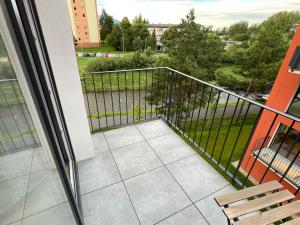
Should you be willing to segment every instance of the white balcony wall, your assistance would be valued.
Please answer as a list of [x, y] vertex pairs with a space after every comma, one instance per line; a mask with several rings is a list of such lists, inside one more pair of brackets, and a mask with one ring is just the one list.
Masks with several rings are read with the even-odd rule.
[[78, 161], [90, 158], [94, 156], [94, 149], [88, 125], [82, 90], [73, 41], [72, 29], [67, 6], [67, 1], [55, 1], [35, 0], [38, 13], [49, 55], [62, 106], [66, 121], [67, 126], [76, 157]]

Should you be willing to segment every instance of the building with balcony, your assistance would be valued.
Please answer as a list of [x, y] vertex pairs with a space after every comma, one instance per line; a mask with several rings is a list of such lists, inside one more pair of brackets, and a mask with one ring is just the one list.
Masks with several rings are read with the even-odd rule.
[[300, 158], [299, 154], [300, 144], [300, 123], [294, 120], [300, 118], [300, 93], [299, 91], [300, 77], [297, 71], [291, 71], [289, 65], [293, 56], [296, 52], [296, 48], [300, 45], [300, 29], [299, 25], [281, 66], [265, 106], [271, 107], [276, 110], [290, 115], [290, 118], [283, 117], [278, 115], [274, 112], [267, 110], [261, 111], [261, 116], [249, 144], [242, 166], [246, 171], [251, 171], [251, 175], [257, 182], [261, 182], [275, 179], [280, 180], [286, 177], [287, 181], [285, 184], [291, 190], [299, 190], [300, 180]]
[[161, 38], [164, 32], [170, 28], [170, 27], [174, 25], [171, 24], [148, 24], [148, 30], [151, 35], [154, 31], [155, 32], [157, 41], [161, 41]]
[[[293, 125], [300, 122], [298, 118], [248, 99], [170, 68], [166, 67], [88, 73], [80, 77], [78, 70], [68, 9], [67, 2], [38, 0], [33, 1], [19, 0], [15, 1], [0, 1], [0, 225], [96, 225], [103, 224], [114, 225], [183, 224], [224, 225], [228, 222], [213, 197], [252, 185], [262, 160], [248, 151], [252, 136], [263, 116], [260, 112], [270, 112], [274, 118], [282, 118], [290, 121]], [[279, 179], [282, 184], [290, 182], [287, 168]], [[246, 168], [244, 163], [250, 157], [255, 157], [251, 171]], [[299, 198], [299, 187], [296, 182], [292, 193]], [[267, 173], [274, 171], [271, 163], [266, 162]], [[275, 123], [271, 122], [263, 128], [270, 131]]]
[[74, 40], [76, 47], [81, 48], [91, 48], [100, 46], [100, 30], [98, 18], [97, 7], [96, 0], [67, 0], [68, 8]]

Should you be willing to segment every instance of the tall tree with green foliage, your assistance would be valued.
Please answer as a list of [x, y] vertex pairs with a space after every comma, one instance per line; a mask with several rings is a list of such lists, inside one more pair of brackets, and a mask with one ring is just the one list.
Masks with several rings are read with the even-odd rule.
[[[124, 35], [124, 50], [126, 51], [131, 49], [132, 39], [132, 33], [131, 24], [128, 18], [126, 17], [124, 17], [121, 22], [120, 24], [120, 28], [121, 26], [123, 32], [122, 35]], [[122, 48], [120, 49], [123, 49], [123, 39], [122, 42]]]
[[148, 42], [149, 44], [148, 45], [152, 50], [156, 50], [156, 46], [157, 42], [156, 35], [155, 31], [153, 31], [150, 37]]
[[122, 37], [123, 39], [122, 32], [120, 25], [117, 24], [113, 26], [113, 28], [112, 32], [108, 35], [106, 39], [108, 44], [110, 45], [118, 51], [122, 50], [123, 46], [123, 42]]
[[137, 36], [137, 38], [136, 36], [132, 43], [132, 49], [136, 51], [142, 51], [144, 47], [144, 43], [140, 37], [141, 36]]
[[[145, 18], [144, 20], [141, 15], [135, 17], [132, 23], [131, 30], [132, 32], [133, 42], [138, 36], [141, 41], [143, 46], [145, 46], [145, 41], [147, 41], [148, 40], [150, 35], [147, 26], [148, 26], [148, 22]], [[133, 46], [133, 43], [132, 44]]]
[[203, 80], [214, 80], [215, 71], [221, 64], [221, 54], [224, 48], [224, 44], [218, 36], [212, 32], [211, 28], [196, 23], [194, 10], [191, 10], [184, 20], [183, 18], [181, 22], [178, 26], [172, 27], [163, 34], [162, 41], [166, 49], [166, 51], [170, 56], [174, 68], [180, 71], [194, 76]]
[[242, 21], [235, 23], [230, 26], [228, 30], [228, 35], [230, 39], [237, 41], [245, 41], [249, 39], [248, 27], [249, 25], [247, 21]]
[[112, 32], [114, 23], [113, 21], [113, 17], [107, 14], [105, 10], [103, 9], [100, 16], [99, 21], [101, 29], [100, 32], [101, 40], [105, 40], [108, 35]]

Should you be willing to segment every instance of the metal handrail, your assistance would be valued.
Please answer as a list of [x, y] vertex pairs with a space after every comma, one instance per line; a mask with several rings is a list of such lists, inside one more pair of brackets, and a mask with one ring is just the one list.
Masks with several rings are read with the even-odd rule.
[[287, 118], [295, 121], [300, 123], [300, 118], [298, 118], [292, 115], [280, 111], [269, 106], [264, 105], [240, 95], [237, 94], [220, 87], [214, 85], [208, 82], [199, 79], [176, 70], [168, 67], [153, 67], [149, 68], [131, 69], [108, 71], [92, 72], [88, 73], [84, 73], [83, 75], [94, 74], [107, 74], [123, 72], [142, 71], [148, 70], [165, 69], [174, 72], [183, 76], [189, 78], [218, 90], [226, 93], [230, 95], [238, 98], [265, 109], [280, 115]]

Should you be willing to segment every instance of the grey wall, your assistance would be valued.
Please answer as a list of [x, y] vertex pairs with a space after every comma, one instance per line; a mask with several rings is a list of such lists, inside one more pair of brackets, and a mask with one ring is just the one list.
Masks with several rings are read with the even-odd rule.
[[36, 0], [36, 4], [49, 55], [56, 82], [62, 106], [71, 140], [77, 160], [83, 160], [94, 156], [94, 152], [93, 145], [89, 129], [84, 103], [80, 80], [73, 42], [73, 38], [70, 20], [66, 0], [44, 1], [46, 0]]

